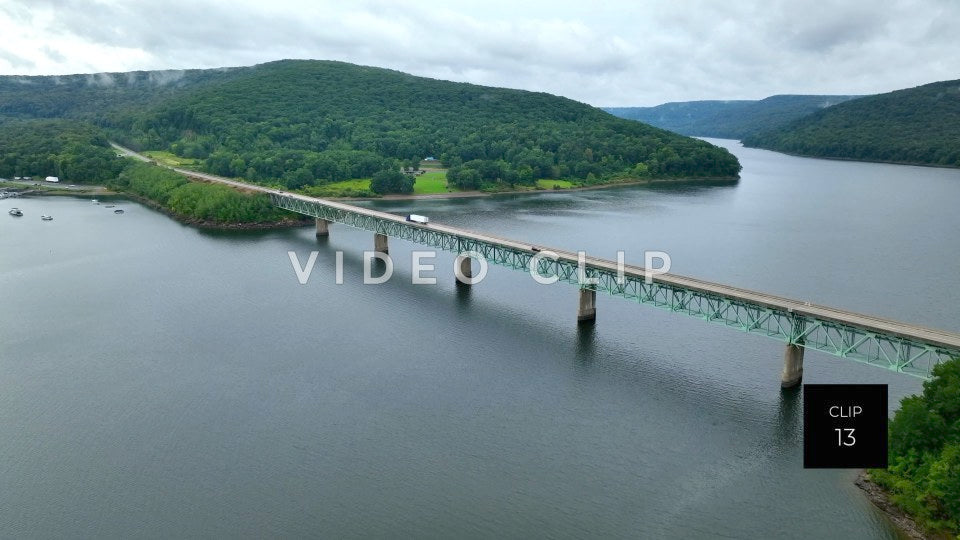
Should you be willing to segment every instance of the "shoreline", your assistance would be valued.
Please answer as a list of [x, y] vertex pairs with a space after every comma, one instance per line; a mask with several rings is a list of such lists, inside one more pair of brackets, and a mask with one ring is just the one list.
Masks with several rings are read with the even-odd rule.
[[742, 140], [737, 140], [744, 148], [759, 149], [775, 152], [794, 157], [840, 161], [897, 165], [911, 166], [955, 170], [960, 169], [960, 166], [935, 164], [919, 162], [895, 161], [884, 160], [862, 159], [849, 157], [831, 156], [821, 156], [796, 153], [767, 147], [745, 145]]
[[156, 202], [139, 195], [123, 192], [117, 193], [117, 195], [133, 200], [161, 213], [182, 224], [205, 230], [221, 230], [225, 231], [238, 230], [265, 230], [291, 228], [309, 225], [314, 223], [314, 218], [308, 217], [297, 220], [285, 220], [265, 222], [254, 222], [224, 223], [187, 217], [177, 214]]
[[238, 230], [266, 230], [298, 227], [313, 224], [313, 218], [306, 217], [298, 220], [285, 220], [265, 222], [255, 222], [223, 223], [186, 217], [174, 212], [154, 201], [133, 193], [113, 191], [103, 186], [85, 186], [85, 189], [32, 189], [28, 188], [17, 192], [19, 197], [48, 197], [69, 197], [84, 198], [93, 196], [100, 197], [112, 197], [123, 198], [137, 202], [151, 209], [159, 212], [179, 223], [205, 230], [221, 230], [225, 231]]
[[858, 474], [854, 483], [863, 492], [873, 505], [883, 512], [899, 531], [912, 540], [936, 540], [949, 538], [945, 536], [931, 536], [910, 516], [898, 507], [889, 499], [888, 492], [870, 479], [868, 471], [862, 469]]
[[426, 194], [389, 194], [378, 197], [319, 197], [332, 200], [347, 201], [371, 201], [384, 200], [395, 201], [473, 198], [514, 195], [554, 194], [607, 189], [621, 187], [645, 186], [654, 187], [665, 185], [697, 184], [715, 186], [736, 184], [741, 179], [737, 177], [702, 177], [660, 178], [608, 183], [559, 189], [543, 189], [513, 190], [486, 192], [477, 190]]
[[[521, 195], [554, 194], [636, 186], [657, 187], [668, 185], [696, 185], [713, 186], [734, 185], [741, 179], [737, 177], [701, 177], [661, 178], [609, 183], [560, 189], [540, 189], [488, 192], [474, 191], [422, 194], [390, 194], [379, 197], [317, 197], [337, 201], [395, 201], [434, 200]], [[128, 198], [160, 212], [180, 223], [207, 230], [265, 230], [300, 227], [312, 224], [314, 218], [262, 222], [222, 223], [185, 217], [175, 213], [152, 200], [133, 193], [112, 191], [105, 187], [91, 185], [75, 189], [63, 187], [43, 186], [48, 189], [29, 189], [36, 186], [21, 186], [27, 188], [20, 192], [21, 196], [72, 196], [77, 197], [100, 196], [114, 196]]]
[[0, 183], [0, 188], [13, 190], [21, 196], [103, 196], [116, 195], [117, 193], [101, 185], [86, 185], [62, 186], [51, 184], [41, 184], [12, 181], [7, 180]]

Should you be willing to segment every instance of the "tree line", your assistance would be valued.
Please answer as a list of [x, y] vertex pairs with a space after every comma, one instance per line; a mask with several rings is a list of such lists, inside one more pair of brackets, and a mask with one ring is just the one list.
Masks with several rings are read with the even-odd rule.
[[262, 193], [251, 194], [243, 193], [226, 185], [191, 181], [179, 173], [150, 164], [130, 160], [117, 177], [106, 184], [109, 188], [138, 195], [154, 202], [178, 216], [189, 220], [221, 224], [269, 223], [297, 217], [274, 206], [267, 195]]
[[86, 123], [66, 120], [20, 120], [0, 123], [0, 176], [5, 178], [26, 176], [37, 177], [56, 176], [70, 182], [104, 182], [116, 177], [125, 164], [119, 159], [102, 132], [94, 126]]
[[870, 470], [871, 479], [889, 491], [893, 502], [913, 516], [926, 528], [937, 533], [960, 534], [960, 358], [935, 366], [932, 379], [924, 383], [922, 394], [904, 398], [889, 427], [889, 469]]

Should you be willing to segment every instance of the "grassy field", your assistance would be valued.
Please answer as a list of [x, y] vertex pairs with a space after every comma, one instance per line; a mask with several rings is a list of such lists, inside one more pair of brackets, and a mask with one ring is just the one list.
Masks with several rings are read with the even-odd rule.
[[574, 187], [572, 182], [564, 180], [559, 180], [541, 179], [536, 181], [537, 186], [546, 189], [566, 189]]
[[448, 188], [446, 178], [446, 170], [442, 171], [434, 171], [426, 172], [417, 178], [414, 185], [414, 194], [426, 194], [445, 193], [449, 191], [456, 191], [452, 188]]
[[305, 187], [302, 192], [307, 195], [319, 197], [361, 197], [376, 196], [369, 189], [371, 178], [363, 178], [361, 179], [353, 179], [316, 186]]
[[[302, 192], [308, 195], [320, 197], [359, 197], [376, 196], [369, 191], [370, 178], [348, 180], [304, 188]], [[447, 188], [446, 171], [432, 171], [427, 172], [416, 179], [414, 187], [414, 194], [427, 194], [444, 193], [457, 190]]]
[[197, 165], [201, 161], [193, 158], [186, 158], [177, 156], [169, 152], [163, 151], [144, 151], [143, 154], [155, 160], [160, 164], [169, 166], [180, 167], [191, 167]]

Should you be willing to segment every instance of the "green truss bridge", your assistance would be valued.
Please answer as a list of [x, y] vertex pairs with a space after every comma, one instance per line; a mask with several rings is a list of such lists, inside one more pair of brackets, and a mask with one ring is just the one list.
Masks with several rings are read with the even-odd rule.
[[[553, 276], [579, 287], [578, 320], [592, 320], [595, 316], [595, 296], [598, 291], [630, 301], [659, 308], [781, 341], [786, 345], [781, 383], [783, 387], [795, 386], [802, 380], [803, 350], [810, 349], [923, 378], [929, 377], [934, 366], [943, 361], [960, 356], [960, 334], [927, 328], [677, 275], [652, 271], [614, 261], [584, 256], [582, 262], [578, 254], [434, 223], [422, 224], [408, 221], [400, 216], [347, 204], [280, 191], [183, 169], [173, 169], [192, 178], [228, 184], [243, 189], [267, 193], [277, 207], [316, 218], [318, 236], [327, 235], [332, 222], [374, 232], [374, 250], [385, 253], [388, 249], [388, 236], [458, 254], [458, 279], [469, 282], [472, 277], [471, 257], [482, 257], [489, 263], [529, 272], [531, 263], [541, 276]], [[115, 148], [140, 159], [148, 159], [120, 147]], [[584, 286], [583, 278], [594, 278], [595, 282]]]

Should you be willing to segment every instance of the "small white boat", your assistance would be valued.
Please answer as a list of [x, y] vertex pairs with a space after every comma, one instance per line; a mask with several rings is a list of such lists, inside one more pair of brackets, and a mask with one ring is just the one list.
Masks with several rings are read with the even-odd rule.
[[49, 215], [42, 215], [41, 218], [42, 220], [47, 221], [53, 220], [53, 217]]
[[9, 214], [13, 216], [22, 216], [23, 212], [18, 208], [12, 208], [9, 210]]
[[123, 214], [124, 212], [124, 210], [122, 209], [117, 209], [113, 211], [115, 212], [113, 213], [118, 214]]
[[99, 201], [96, 199], [92, 199], [91, 201], [92, 203], [99, 204]]

